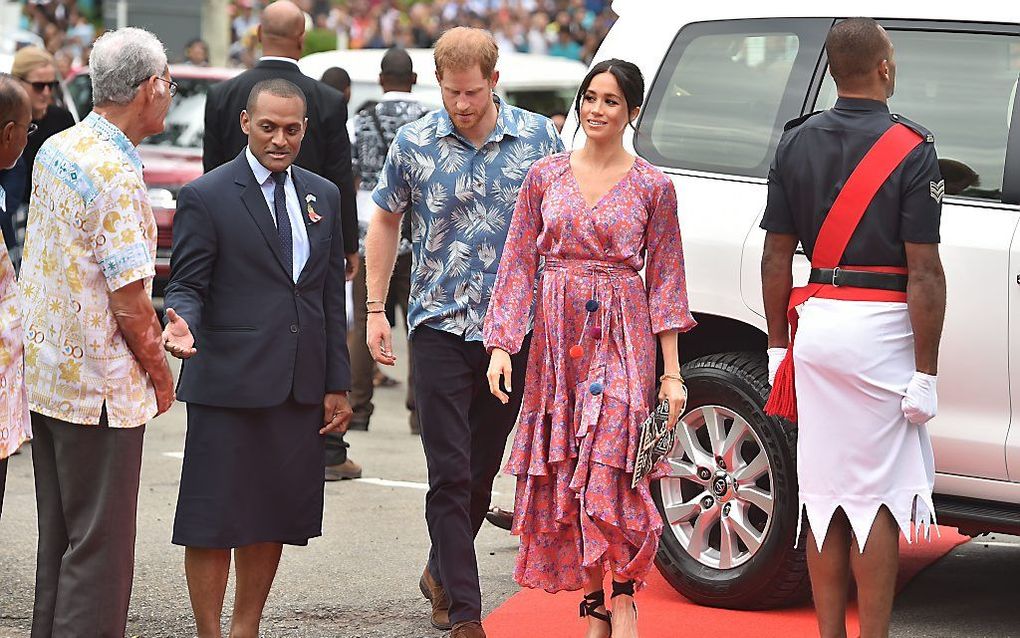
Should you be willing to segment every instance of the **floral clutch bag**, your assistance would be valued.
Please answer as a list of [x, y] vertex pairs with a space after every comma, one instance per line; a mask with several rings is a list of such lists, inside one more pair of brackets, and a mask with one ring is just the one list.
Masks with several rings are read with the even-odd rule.
[[671, 430], [667, 428], [667, 424], [669, 413], [669, 400], [663, 400], [651, 413], [643, 423], [641, 427], [639, 442], [634, 459], [634, 468], [632, 482], [632, 489], [654, 468], [656, 464], [672, 450], [675, 442], [675, 429]]

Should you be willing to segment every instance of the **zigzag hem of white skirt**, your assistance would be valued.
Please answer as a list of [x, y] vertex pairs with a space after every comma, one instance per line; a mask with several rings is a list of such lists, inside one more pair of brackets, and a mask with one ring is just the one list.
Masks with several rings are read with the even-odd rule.
[[842, 508], [849, 521], [860, 552], [864, 551], [869, 535], [880, 507], [884, 504], [892, 514], [903, 536], [911, 543], [922, 538], [929, 542], [932, 528], [940, 537], [930, 487], [914, 490], [903, 490], [898, 493], [906, 498], [895, 495], [877, 496], [844, 496], [837, 499], [817, 497], [801, 494], [796, 540], [798, 546], [805, 513], [814, 535], [819, 554], [836, 508]]

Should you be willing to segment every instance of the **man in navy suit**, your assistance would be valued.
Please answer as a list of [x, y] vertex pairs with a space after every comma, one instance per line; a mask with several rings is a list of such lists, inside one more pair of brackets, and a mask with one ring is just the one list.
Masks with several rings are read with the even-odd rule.
[[352, 413], [347, 397], [350, 386], [349, 356], [346, 345], [345, 259], [338, 189], [333, 183], [293, 164], [306, 129], [306, 100], [300, 88], [284, 79], [270, 79], [255, 84], [239, 120], [249, 143], [236, 158], [191, 183], [181, 191], [176, 212], [170, 281], [166, 289], [167, 323], [163, 338], [166, 350], [184, 361], [177, 396], [188, 404], [188, 428], [173, 542], [186, 547], [185, 567], [199, 638], [219, 637], [224, 594], [233, 550], [236, 567], [236, 593], [230, 635], [257, 636], [262, 611], [277, 569], [283, 544], [303, 545], [321, 533], [323, 434], [345, 431]]

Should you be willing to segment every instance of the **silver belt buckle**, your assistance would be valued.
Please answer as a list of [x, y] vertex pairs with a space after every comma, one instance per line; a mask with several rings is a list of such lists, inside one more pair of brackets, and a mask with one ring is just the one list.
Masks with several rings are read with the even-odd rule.
[[840, 285], [837, 281], [840, 273], [840, 269], [841, 268], [837, 267], [833, 269], [832, 280], [832, 287], [840, 287]]

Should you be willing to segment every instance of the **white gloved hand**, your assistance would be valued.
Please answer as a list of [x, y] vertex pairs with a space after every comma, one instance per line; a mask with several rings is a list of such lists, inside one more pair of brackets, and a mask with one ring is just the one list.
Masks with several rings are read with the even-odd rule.
[[906, 389], [906, 395], [901, 402], [901, 410], [909, 422], [916, 425], [924, 424], [935, 416], [937, 412], [937, 396], [936, 387], [937, 377], [923, 373], [915, 371]]
[[770, 385], [774, 385], [775, 378], [778, 370], [787, 353], [787, 348], [767, 348], [768, 364], [768, 377]]

